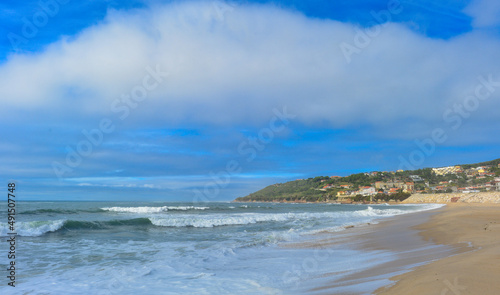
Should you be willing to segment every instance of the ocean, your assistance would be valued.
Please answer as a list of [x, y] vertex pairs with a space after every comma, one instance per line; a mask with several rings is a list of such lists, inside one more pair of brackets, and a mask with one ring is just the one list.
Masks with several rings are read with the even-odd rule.
[[[442, 206], [433, 204], [415, 205], [386, 205], [290, 204], [260, 203], [211, 203], [111, 202], [17, 202], [16, 207], [16, 287], [7, 286], [9, 279], [2, 275], [0, 294], [257, 294], [305, 294], [313, 287], [323, 283], [323, 273], [339, 279], [355, 271], [391, 261], [395, 256], [385, 251], [361, 251], [339, 243], [326, 249], [314, 249], [287, 245], [314, 240], [319, 233], [344, 231], [351, 226], [361, 226], [375, 223], [393, 216], [434, 209]], [[9, 267], [7, 209], [5, 202], [0, 209], [0, 234], [2, 238], [0, 245], [1, 267], [6, 275]], [[369, 291], [376, 286], [351, 286], [353, 293]]]

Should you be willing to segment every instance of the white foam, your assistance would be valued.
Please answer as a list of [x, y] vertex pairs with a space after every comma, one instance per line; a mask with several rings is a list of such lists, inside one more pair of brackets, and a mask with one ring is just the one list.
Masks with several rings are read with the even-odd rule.
[[194, 216], [190, 215], [182, 216], [177, 216], [170, 218], [161, 218], [153, 217], [149, 218], [154, 225], [168, 227], [197, 227], [204, 228], [229, 225], [239, 225], [252, 224], [260, 222], [280, 222], [290, 220], [295, 214], [288, 213], [280, 214], [260, 214], [248, 213], [250, 214], [226, 215], [210, 215]]
[[[51, 221], [42, 221], [20, 222], [16, 222], [15, 227], [15, 232], [20, 236], [40, 236], [44, 234], [44, 233], [57, 231], [59, 229], [64, 225], [65, 220], [55, 220]], [[7, 236], [9, 232], [9, 225], [6, 223], [0, 223], [0, 236]]]
[[[259, 213], [227, 214], [222, 215], [218, 214], [202, 215], [181, 215], [171, 216], [167, 218], [163, 217], [149, 217], [150, 221], [156, 226], [171, 227], [190, 227], [207, 228], [220, 226], [253, 224], [263, 222], [286, 222], [298, 220], [304, 221], [316, 219], [324, 222], [330, 220], [340, 225], [346, 222], [363, 223], [371, 220], [371, 217], [387, 217], [434, 209], [441, 207], [443, 205], [435, 204], [430, 204], [417, 207], [411, 210], [391, 209], [375, 209], [369, 206], [367, 209], [348, 212], [344, 211], [336, 212], [306, 213], [279, 213], [269, 214]], [[368, 219], [359, 220], [360, 217], [367, 217]]]
[[385, 216], [386, 217], [406, 214], [436, 209], [445, 206], [442, 204], [425, 204], [427, 205], [423, 205], [416, 207], [414, 207], [416, 208], [411, 210], [391, 209], [375, 209], [371, 206], [368, 206], [368, 208], [364, 210], [358, 211], [355, 212], [360, 216], [371, 216], [375, 217], [379, 216], [381, 217]]
[[165, 206], [161, 207], [112, 207], [100, 208], [103, 210], [112, 212], [133, 213], [140, 213], [144, 214], [151, 213], [159, 213], [163, 212], [179, 210], [179, 211], [196, 210], [205, 210], [210, 208], [208, 207], [183, 206]]

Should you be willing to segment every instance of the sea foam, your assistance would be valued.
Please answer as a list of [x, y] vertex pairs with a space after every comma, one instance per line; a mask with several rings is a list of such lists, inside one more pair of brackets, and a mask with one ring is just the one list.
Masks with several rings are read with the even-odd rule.
[[[42, 221], [20, 222], [16, 222], [15, 226], [15, 230], [18, 236], [40, 236], [48, 232], [54, 232], [62, 228], [66, 220], [54, 220], [52, 221]], [[7, 236], [9, 232], [9, 225], [6, 223], [0, 223], [0, 236]]]
[[356, 213], [360, 216], [371, 216], [376, 217], [378, 216], [383, 217], [387, 217], [406, 214], [424, 211], [431, 210], [443, 207], [445, 205], [443, 204], [427, 204], [425, 205], [417, 206], [412, 210], [390, 209], [376, 209], [371, 206], [368, 206], [368, 208], [364, 210], [356, 211]]
[[149, 218], [153, 225], [167, 227], [193, 227], [206, 228], [219, 226], [252, 224], [260, 222], [282, 222], [294, 218], [295, 214], [258, 214], [248, 213], [250, 214], [228, 215], [222, 216], [222, 215], [182, 216], [178, 216], [170, 218], [165, 218], [153, 217]]
[[210, 208], [208, 207], [183, 206], [164, 206], [162, 207], [111, 207], [101, 208], [102, 210], [107, 211], [113, 212], [132, 213], [158, 213], [179, 210], [177, 211], [198, 210], [205, 210]]

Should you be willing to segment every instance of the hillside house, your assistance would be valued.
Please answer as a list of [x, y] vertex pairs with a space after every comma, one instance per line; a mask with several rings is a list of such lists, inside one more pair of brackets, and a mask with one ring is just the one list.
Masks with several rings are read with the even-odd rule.
[[436, 168], [432, 168], [433, 172], [437, 175], [443, 175], [450, 174], [454, 174], [463, 172], [463, 170], [461, 166], [447, 166], [449, 167]]
[[391, 188], [401, 189], [405, 192], [409, 192], [410, 193], [414, 191], [414, 182], [407, 182], [397, 181], [387, 182], [377, 181], [379, 182], [375, 182], [375, 189], [377, 190], [382, 189], [387, 191], [388, 190], [393, 189]]
[[423, 181], [425, 180], [420, 177], [421, 176], [415, 175], [410, 175], [409, 177], [415, 182]]
[[375, 188], [370, 186], [366, 186], [364, 187], [359, 189], [357, 193], [361, 195], [366, 196], [375, 195], [377, 192]]

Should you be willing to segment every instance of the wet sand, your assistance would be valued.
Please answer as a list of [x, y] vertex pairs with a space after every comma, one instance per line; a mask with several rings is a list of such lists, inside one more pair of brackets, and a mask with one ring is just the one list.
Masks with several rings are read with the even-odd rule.
[[370, 251], [380, 251], [390, 253], [394, 258], [375, 267], [352, 272], [338, 278], [339, 273], [324, 274], [323, 284], [309, 289], [306, 294], [365, 294], [396, 295], [429, 294], [455, 295], [478, 294], [487, 295], [500, 293], [500, 204], [450, 204], [445, 207], [436, 210], [415, 213], [394, 217], [379, 224], [352, 228], [339, 233], [320, 234], [317, 238], [308, 243], [304, 243], [288, 246], [326, 249], [339, 244], [348, 245], [354, 249]]
[[[313, 286], [303, 293], [319, 295], [328, 294], [368, 294], [379, 288], [391, 284], [390, 278], [408, 271], [417, 266], [437, 259], [444, 258], [462, 251], [450, 246], [438, 245], [431, 241], [427, 241], [419, 236], [419, 231], [412, 228], [428, 221], [433, 216], [439, 213], [441, 209], [407, 214], [386, 219], [377, 224], [371, 224], [347, 229], [341, 232], [319, 234], [308, 242], [288, 245], [288, 247], [299, 247], [323, 249], [322, 251], [327, 251], [336, 247], [347, 248], [373, 254], [372, 264], [377, 266], [368, 268], [364, 265], [355, 265], [356, 257], [352, 257], [353, 262], [350, 269], [343, 272], [325, 273], [322, 278], [311, 282]], [[335, 261], [335, 254], [332, 254], [331, 259]]]
[[500, 294], [500, 204], [450, 204], [432, 217], [429, 221], [415, 227], [423, 239], [439, 244], [451, 245], [459, 249], [472, 248], [473, 250], [441, 259], [432, 263], [421, 266], [410, 272], [391, 278], [396, 283], [392, 286], [381, 288], [375, 293], [380, 295], [405, 294], [448, 294], [459, 295], [476, 294], [489, 295]]

